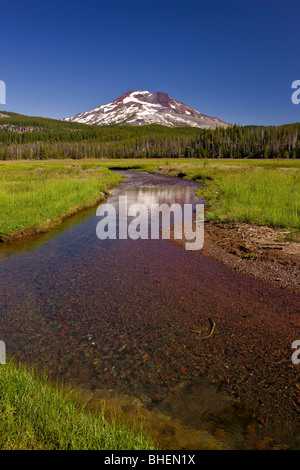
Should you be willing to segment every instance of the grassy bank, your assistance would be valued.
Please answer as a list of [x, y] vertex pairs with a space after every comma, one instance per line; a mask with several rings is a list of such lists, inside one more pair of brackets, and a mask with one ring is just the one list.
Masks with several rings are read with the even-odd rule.
[[59, 224], [65, 218], [85, 208], [90, 207], [104, 199], [110, 187], [121, 181], [121, 177], [113, 173], [106, 168], [92, 163], [75, 164], [74, 162], [6, 162], [0, 164], [0, 204], [1, 208], [0, 231], [0, 239], [5, 240], [19, 235], [46, 231]]
[[[123, 165], [134, 168], [138, 167], [147, 171], [179, 176], [199, 182], [205, 185], [196, 193], [206, 201], [206, 220], [218, 222], [241, 222], [259, 225], [265, 225], [276, 228], [300, 229], [300, 160], [294, 160], [202, 160], [188, 160], [184, 159], [164, 160], [158, 161], [123, 161]], [[111, 161], [110, 166], [122, 166], [121, 162]]]
[[0, 366], [0, 450], [7, 450], [131, 450], [154, 449], [152, 442], [141, 429], [131, 429], [123, 424], [105, 420], [104, 412], [100, 413], [88, 412], [74, 391], [66, 392], [61, 386], [51, 384], [45, 376], [32, 369], [10, 362]]
[[241, 222], [250, 224], [263, 225], [278, 228], [285, 228], [300, 229], [300, 176], [299, 171], [280, 171], [273, 169], [256, 168], [252, 169], [246, 168], [240, 171], [230, 172], [225, 172], [225, 174], [216, 174], [211, 181], [206, 182], [206, 187], [198, 192], [208, 203], [208, 209], [205, 216], [208, 220], [220, 222]]
[[35, 162], [37, 161], [0, 162], [0, 202], [1, 208], [0, 239], [4, 240], [18, 234], [24, 234], [45, 231], [58, 224], [66, 217], [84, 208], [92, 206], [104, 199], [109, 187], [121, 181], [119, 176], [111, 172], [108, 168], [124, 168], [175, 175], [201, 182], [205, 185], [197, 192], [206, 202], [206, 218], [211, 221], [220, 222], [242, 222], [259, 225], [266, 225], [276, 228], [300, 229], [300, 160], [281, 160], [187, 159], [112, 159], [114, 160], [54, 161]]

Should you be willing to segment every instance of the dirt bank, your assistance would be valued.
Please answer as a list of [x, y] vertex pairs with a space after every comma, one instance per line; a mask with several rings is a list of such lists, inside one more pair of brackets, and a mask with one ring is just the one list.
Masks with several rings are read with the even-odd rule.
[[[203, 256], [208, 257], [224, 264], [236, 271], [256, 279], [269, 282], [274, 286], [283, 288], [294, 291], [299, 291], [300, 285], [300, 243], [281, 241], [288, 236], [288, 229], [276, 230], [272, 228], [241, 223], [221, 223], [205, 222], [205, 234], [204, 247], [198, 252]], [[174, 240], [172, 237], [172, 242], [177, 245], [184, 246], [186, 240]]]

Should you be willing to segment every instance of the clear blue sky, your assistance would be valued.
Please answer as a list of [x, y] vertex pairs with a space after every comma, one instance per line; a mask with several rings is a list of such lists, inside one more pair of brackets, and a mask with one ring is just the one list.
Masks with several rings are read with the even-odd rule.
[[109, 102], [127, 91], [134, 90], [162, 91], [204, 113], [232, 123], [273, 125], [300, 121], [300, 106], [291, 103], [291, 85], [294, 80], [300, 80], [300, 0], [126, 0], [0, 0], [0, 33], [1, 37], [0, 80], [5, 81], [7, 92], [6, 104], [0, 108], [29, 115], [57, 118], [71, 116]]

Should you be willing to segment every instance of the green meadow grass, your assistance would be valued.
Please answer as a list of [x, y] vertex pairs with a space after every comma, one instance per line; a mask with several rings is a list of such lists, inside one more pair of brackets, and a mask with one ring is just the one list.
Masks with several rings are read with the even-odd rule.
[[93, 164], [78, 165], [68, 162], [53, 163], [49, 162], [40, 164], [35, 162], [23, 163], [9, 163], [0, 164], [0, 205], [1, 209], [0, 226], [0, 237], [7, 236], [26, 230], [44, 231], [58, 224], [66, 217], [84, 208], [92, 206], [105, 197], [108, 192], [108, 188], [121, 181], [121, 177], [101, 166]]
[[40, 373], [23, 365], [17, 365], [11, 361], [0, 366], [0, 450], [142, 450], [154, 449], [154, 445], [141, 427], [135, 429], [114, 420], [106, 420], [103, 408], [102, 412], [94, 412], [88, 411], [75, 392], [49, 382], [45, 374]]
[[280, 171], [272, 169], [258, 168], [232, 173], [228, 173], [224, 175], [218, 175], [212, 183], [209, 182], [204, 189], [199, 191], [199, 194], [208, 199], [209, 208], [206, 213], [206, 219], [221, 222], [233, 221], [259, 225], [264, 225], [276, 228], [289, 228], [300, 229], [300, 175], [299, 171]]
[[170, 159], [140, 160], [136, 159], [128, 161], [124, 160], [120, 161], [112, 160], [106, 165], [131, 168], [138, 169], [155, 173], [159, 168], [167, 174], [172, 169], [186, 179], [197, 181], [205, 185], [196, 193], [206, 201], [206, 220], [218, 222], [242, 222], [251, 224], [264, 225], [280, 228], [300, 229], [300, 160], [275, 160], [207, 159]]
[[108, 169], [112, 168], [154, 172], [161, 171], [167, 173], [172, 169], [184, 178], [199, 181], [205, 185], [197, 192], [206, 202], [206, 219], [213, 221], [235, 221], [281, 228], [299, 229], [300, 185], [299, 178], [300, 160], [290, 160], [190, 159], [110, 159], [112, 160], [50, 161], [34, 161], [0, 162], [0, 205], [1, 209], [0, 228], [0, 238], [4, 239], [17, 232], [35, 228], [42, 231], [60, 223], [63, 218], [83, 208], [91, 206], [98, 202], [100, 193], [107, 193], [107, 186], [114, 185], [121, 181], [120, 177]]

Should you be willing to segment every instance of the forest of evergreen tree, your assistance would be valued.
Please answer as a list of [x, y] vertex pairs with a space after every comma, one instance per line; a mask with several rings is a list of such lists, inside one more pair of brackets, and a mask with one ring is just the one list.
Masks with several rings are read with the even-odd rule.
[[0, 119], [0, 160], [33, 159], [59, 159], [70, 158], [74, 159], [91, 158], [242, 158], [300, 158], [300, 123], [277, 126], [244, 126], [234, 125], [227, 128], [218, 128], [214, 130], [185, 127], [171, 128], [157, 125], [141, 126], [128, 126], [100, 127], [42, 118], [36, 118], [8, 113], [9, 117]]

